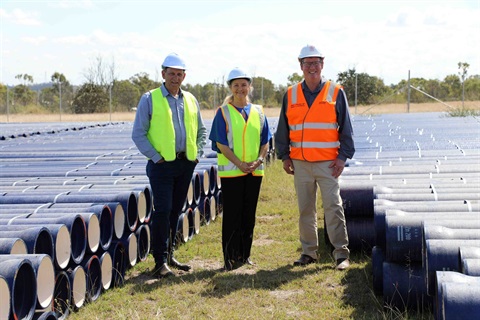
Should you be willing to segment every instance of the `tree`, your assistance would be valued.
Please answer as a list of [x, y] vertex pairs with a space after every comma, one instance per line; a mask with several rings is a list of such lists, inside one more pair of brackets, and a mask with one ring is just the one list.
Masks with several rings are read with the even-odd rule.
[[150, 79], [148, 74], [144, 72], [142, 72], [136, 74], [132, 77], [129, 79], [138, 89], [141, 94], [145, 93], [160, 86], [160, 83], [158, 83]]
[[7, 103], [8, 103], [7, 98], [7, 90], [8, 90], [7, 86], [0, 83], [0, 112], [5, 113], [6, 113]]
[[[20, 84], [14, 87], [14, 94], [15, 100], [19, 101], [24, 107], [28, 104], [33, 102], [35, 97], [35, 92], [32, 91], [28, 86], [29, 83], [33, 83], [33, 78], [31, 75], [25, 74], [19, 74], [14, 77], [22, 82], [23, 79], [23, 83]], [[12, 101], [14, 101], [13, 98]]]
[[459, 77], [453, 74], [454, 75], [449, 75], [445, 77], [442, 84], [447, 92], [448, 90], [448, 99], [453, 100], [457, 100], [459, 96], [460, 98], [461, 92], [461, 83]]
[[469, 64], [465, 62], [458, 62], [459, 74], [461, 80], [462, 86], [462, 108], [464, 108], [465, 90], [465, 85], [464, 85], [468, 70], [469, 66]]
[[480, 100], [480, 76], [478, 75], [476, 76], [471, 76], [467, 79], [465, 81], [465, 96], [467, 100], [474, 101]]
[[99, 85], [91, 83], [84, 83], [81, 87], [77, 92], [74, 98], [73, 103], [73, 107], [74, 113], [80, 114], [85, 113], [106, 112], [108, 108], [108, 104], [109, 100], [108, 96], [103, 87]]
[[269, 104], [275, 104], [275, 89], [274, 85], [271, 80], [267, 79], [263, 77], [254, 77], [252, 83], [254, 89], [252, 95], [252, 101], [255, 103], [264, 105], [264, 107], [268, 107]]
[[374, 101], [384, 95], [388, 90], [381, 79], [364, 73], [356, 73], [356, 69], [349, 69], [348, 71], [342, 72], [337, 75], [337, 79], [336, 81], [344, 87], [347, 98], [351, 105], [355, 100], [355, 93], [357, 90], [357, 100], [358, 104], [372, 104], [376, 102]]
[[141, 94], [138, 88], [129, 81], [127, 80], [121, 80], [114, 83], [112, 94], [113, 98], [113, 104], [116, 106], [115, 111], [129, 111], [137, 105], [140, 98]]
[[303, 77], [297, 73], [293, 73], [293, 74], [287, 77], [288, 82], [287, 85], [288, 86], [289, 86], [293, 85], [302, 81]]

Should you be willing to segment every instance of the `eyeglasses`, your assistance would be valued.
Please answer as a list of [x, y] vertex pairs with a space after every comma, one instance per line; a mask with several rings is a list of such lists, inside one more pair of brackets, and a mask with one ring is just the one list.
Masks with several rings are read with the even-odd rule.
[[324, 61], [320, 60], [319, 61], [307, 62], [302, 62], [302, 66], [307, 67], [315, 66], [316, 67], [320, 66], [320, 64]]

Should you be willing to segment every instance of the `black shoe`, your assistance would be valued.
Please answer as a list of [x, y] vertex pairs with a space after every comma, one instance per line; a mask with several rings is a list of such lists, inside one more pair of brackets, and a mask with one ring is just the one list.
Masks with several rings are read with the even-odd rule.
[[156, 265], [152, 273], [152, 277], [153, 276], [156, 278], [165, 278], [169, 277], [174, 276], [174, 274], [171, 270], [166, 263], [164, 263], [159, 267]]
[[230, 259], [225, 261], [224, 268], [225, 271], [231, 271], [239, 268], [243, 266], [246, 262], [232, 259]]
[[256, 264], [249, 258], [248, 258], [243, 261], [244, 263], [245, 264], [253, 266]]
[[316, 262], [316, 259], [315, 259], [310, 256], [303, 254], [302, 254], [300, 258], [298, 260], [294, 261], [294, 266], [305, 266], [309, 264], [311, 264]]
[[170, 260], [170, 266], [174, 267], [175, 268], [179, 269], [183, 271], [189, 271], [191, 270], [191, 266], [190, 265], [181, 263], [174, 258], [172, 257]]
[[350, 267], [350, 264], [349, 259], [345, 258], [341, 258], [336, 260], [336, 269], [341, 271], [346, 269]]
[[226, 260], [223, 268], [226, 271], [230, 271], [234, 269], [234, 265], [235, 261], [233, 260]]

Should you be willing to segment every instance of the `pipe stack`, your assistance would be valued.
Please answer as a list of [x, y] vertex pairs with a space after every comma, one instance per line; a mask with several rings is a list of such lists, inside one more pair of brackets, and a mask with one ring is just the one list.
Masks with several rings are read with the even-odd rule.
[[[433, 313], [437, 319], [448, 319], [448, 314], [455, 314], [455, 309], [478, 310], [479, 300], [467, 297], [466, 288], [460, 289], [458, 285], [436, 285], [441, 289], [435, 289], [438, 273], [447, 270], [472, 272], [468, 277], [476, 277], [477, 258], [460, 260], [459, 256], [463, 245], [480, 249], [480, 138], [478, 134], [478, 121], [473, 118], [450, 118], [438, 113], [410, 115], [355, 116], [353, 124], [355, 133], [356, 152], [354, 158], [348, 161], [344, 172], [340, 178], [348, 231], [353, 250], [357, 249], [357, 243], [363, 243], [360, 248], [364, 250], [366, 244], [371, 245], [373, 280], [373, 289], [376, 294], [382, 295], [385, 307], [401, 310], [438, 308], [439, 304], [450, 309]], [[359, 216], [373, 224], [370, 233], [364, 231], [364, 226], [354, 231], [348, 227], [358, 223]]]
[[[92, 124], [78, 123], [39, 124], [1, 124], [0, 157], [0, 295], [9, 298], [0, 300], [0, 319], [66, 319], [71, 311], [79, 310], [85, 303], [97, 300], [105, 290], [123, 284], [126, 270], [147, 259], [150, 249], [150, 223], [153, 210], [153, 197], [145, 171], [147, 160], [136, 148], [131, 139], [132, 123], [119, 123]], [[205, 153], [210, 153], [211, 158], [201, 158], [194, 172], [176, 233], [180, 243], [188, 241], [200, 232], [200, 225], [207, 225], [222, 214], [222, 197], [220, 180], [217, 175], [215, 155], [207, 145]], [[267, 159], [272, 159], [273, 146]]]

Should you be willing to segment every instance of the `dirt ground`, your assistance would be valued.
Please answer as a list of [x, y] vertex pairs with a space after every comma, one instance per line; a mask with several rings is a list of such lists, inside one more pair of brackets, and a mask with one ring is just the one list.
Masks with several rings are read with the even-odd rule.
[[[102, 121], [133, 121], [135, 117], [135, 112], [123, 112], [121, 113], [106, 113], [84, 114], [17, 114], [0, 114], [0, 122], [22, 123], [27, 122], [79, 122]], [[358, 115], [402, 113], [437, 112], [447, 112], [452, 109], [462, 107], [462, 101], [456, 101], [452, 102], [448, 102], [447, 105], [438, 102], [415, 104], [411, 103], [408, 107], [406, 104], [390, 104], [362, 106], [350, 106], [350, 113], [353, 115]], [[463, 107], [480, 111], [480, 101], [466, 101]], [[278, 117], [280, 110], [279, 108], [265, 108], [264, 110], [267, 117]], [[204, 119], [213, 119], [215, 112], [214, 110], [202, 110], [202, 115]]]

